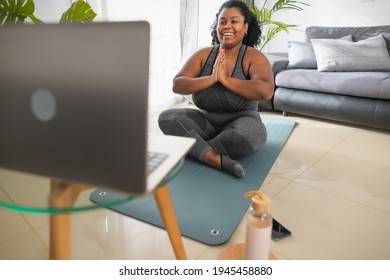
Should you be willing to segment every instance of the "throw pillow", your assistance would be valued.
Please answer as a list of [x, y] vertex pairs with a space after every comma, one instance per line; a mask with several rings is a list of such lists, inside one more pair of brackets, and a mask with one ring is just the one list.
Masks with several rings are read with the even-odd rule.
[[385, 41], [383, 35], [378, 35], [367, 39], [356, 42], [349, 42], [340, 40], [326, 39], [311, 39], [317, 61], [318, 71], [390, 71], [390, 58], [387, 50]]
[[[293, 41], [289, 41], [288, 44], [289, 49], [288, 56], [289, 62], [286, 68], [314, 69], [318, 68], [317, 67], [317, 63], [314, 51], [312, 46], [310, 43]], [[352, 42], [352, 37], [353, 36], [350, 35], [343, 37], [339, 39]]]
[[314, 51], [310, 43], [301, 42], [293, 41], [289, 41], [288, 44], [289, 49], [288, 56], [289, 62], [287, 66], [287, 68], [313, 69], [317, 68], [317, 64], [315, 56]]
[[386, 42], [387, 48], [389, 54], [390, 56], [390, 33], [384, 33], [382, 34]]

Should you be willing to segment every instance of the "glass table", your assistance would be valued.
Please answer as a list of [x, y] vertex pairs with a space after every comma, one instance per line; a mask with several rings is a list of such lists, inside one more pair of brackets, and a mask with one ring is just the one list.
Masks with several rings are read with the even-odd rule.
[[[111, 201], [107, 204], [96, 204], [89, 199], [90, 195], [96, 188], [96, 186], [89, 186], [74, 182], [68, 182], [61, 180], [19, 172], [12, 171], [0, 168], [0, 187], [6, 195], [5, 199], [0, 199], [0, 206], [15, 211], [50, 215], [50, 259], [71, 259], [70, 245], [71, 239], [70, 232], [71, 214], [75, 212], [86, 211], [111, 206], [129, 201], [135, 198], [135, 196], [123, 196], [116, 201]], [[178, 172], [184, 163], [183, 159], [176, 168], [170, 174], [164, 182], [150, 194], [154, 196], [176, 257], [178, 259], [187, 259], [180, 232], [169, 191], [168, 183]]]

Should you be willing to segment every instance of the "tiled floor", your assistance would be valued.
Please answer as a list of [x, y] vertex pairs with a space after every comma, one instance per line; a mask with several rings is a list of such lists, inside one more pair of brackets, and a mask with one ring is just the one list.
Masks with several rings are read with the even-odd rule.
[[[292, 237], [271, 244], [272, 251], [281, 259], [390, 259], [390, 136], [388, 132], [295, 116], [289, 116], [297, 125], [265, 181], [261, 189], [272, 198], [272, 214], [293, 232]], [[165, 231], [105, 209], [89, 211], [72, 214], [72, 250], [74, 259], [174, 259], [174, 255]], [[0, 208], [0, 259], [48, 259], [49, 224], [47, 215], [23, 214]], [[21, 183], [28, 184], [49, 184], [40, 178], [0, 170], [0, 200], [23, 202], [34, 194], [25, 194], [14, 190], [13, 186]], [[228, 243], [222, 246], [210, 247], [184, 237], [184, 243], [189, 259], [216, 259], [226, 247], [244, 241], [245, 221], [243, 220]], [[283, 118], [279, 113], [263, 112], [262, 117]], [[150, 130], [158, 131], [155, 118], [152, 118]], [[80, 199], [87, 199], [87, 192]]]

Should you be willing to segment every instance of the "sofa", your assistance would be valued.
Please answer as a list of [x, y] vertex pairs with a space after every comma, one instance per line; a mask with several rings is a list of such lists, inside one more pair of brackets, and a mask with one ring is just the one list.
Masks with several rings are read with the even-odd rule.
[[268, 101], [261, 101], [259, 105], [260, 110], [266, 109], [280, 111], [285, 115], [291, 113], [347, 123], [378, 129], [390, 130], [390, 25], [385, 26], [345, 27], [333, 27], [311, 26], [305, 29], [305, 42], [288, 41], [289, 53], [266, 54], [272, 66], [275, 79], [275, 90], [273, 98]]

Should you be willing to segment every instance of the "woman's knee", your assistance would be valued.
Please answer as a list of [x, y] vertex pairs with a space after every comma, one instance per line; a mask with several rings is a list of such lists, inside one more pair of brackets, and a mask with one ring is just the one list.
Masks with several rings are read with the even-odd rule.
[[167, 132], [172, 129], [184, 113], [185, 116], [185, 111], [181, 108], [174, 108], [172, 109], [168, 109], [160, 113], [159, 117], [158, 118], [158, 123], [160, 128], [164, 133]]
[[159, 124], [160, 122], [171, 121], [177, 119], [179, 115], [185, 114], [185, 111], [181, 108], [171, 108], [173, 109], [168, 109], [160, 113], [158, 120]]
[[249, 137], [245, 137], [245, 136], [235, 131], [233, 131], [230, 135], [230, 137], [223, 140], [225, 142], [224, 145], [232, 157], [239, 157], [248, 155], [254, 153], [257, 149], [256, 141], [253, 139]]
[[250, 133], [244, 133], [237, 131], [233, 130], [226, 131], [215, 138], [219, 139], [213, 143], [218, 143], [217, 146], [220, 146], [219, 150], [223, 151], [232, 157], [239, 157], [246, 156], [255, 152], [263, 147], [266, 141], [267, 136], [265, 131], [260, 130], [254, 131]]

